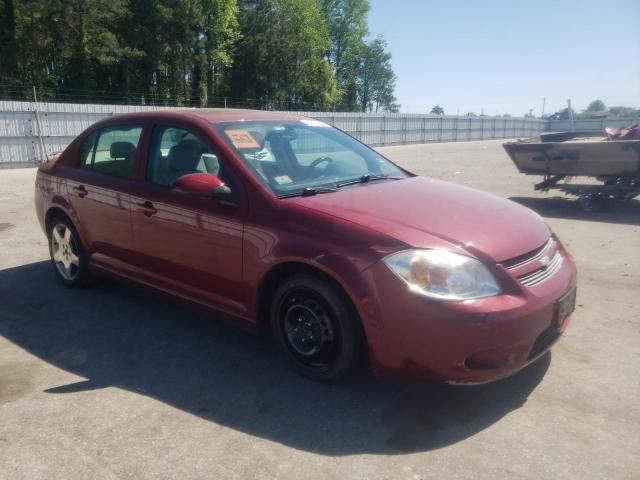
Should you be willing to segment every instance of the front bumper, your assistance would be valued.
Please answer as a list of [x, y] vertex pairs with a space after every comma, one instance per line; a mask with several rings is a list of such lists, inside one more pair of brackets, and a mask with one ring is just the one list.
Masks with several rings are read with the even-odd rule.
[[558, 300], [576, 287], [576, 272], [575, 265], [569, 254], [561, 247], [564, 260], [560, 269], [550, 278], [534, 287], [519, 287], [505, 290], [503, 294], [470, 302], [443, 302], [412, 293], [381, 261], [365, 272], [377, 295], [374, 309], [370, 303], [367, 309], [368, 320], [364, 321], [372, 367], [377, 375], [460, 383], [483, 383], [506, 377], [523, 368], [544, 354], [566, 329], [570, 316], [557, 325], [554, 313]]

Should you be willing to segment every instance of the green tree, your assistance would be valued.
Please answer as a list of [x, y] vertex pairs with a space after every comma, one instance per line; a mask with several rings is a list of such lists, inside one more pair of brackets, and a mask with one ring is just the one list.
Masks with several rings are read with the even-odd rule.
[[[44, 34], [50, 43], [40, 42], [49, 52], [49, 56], [57, 56], [51, 49], [57, 49], [60, 58], [57, 59], [59, 82], [66, 89], [76, 89], [85, 93], [92, 89], [108, 89], [116, 82], [114, 66], [120, 55], [120, 44], [113, 27], [122, 24], [128, 13], [127, 0], [50, 0], [41, 7], [43, 16], [42, 20], [49, 34]], [[28, 30], [25, 35], [31, 35]]]
[[386, 43], [382, 37], [378, 37], [365, 45], [358, 70], [357, 89], [361, 111], [376, 111], [397, 112], [399, 108], [394, 95], [395, 82], [396, 78], [391, 65], [391, 55], [386, 49]]
[[338, 98], [336, 83], [329, 64], [324, 56], [330, 45], [327, 25], [316, 0], [257, 0], [243, 6], [241, 14], [242, 23], [241, 36], [236, 53], [231, 85], [234, 96], [255, 98], [273, 108], [329, 108]]
[[[53, 49], [54, 41], [52, 26], [54, 27], [47, 5], [43, 2], [38, 0], [24, 0], [14, 4], [15, 34], [15, 60], [12, 72], [7, 72], [11, 77], [11, 83], [17, 86], [23, 95], [31, 97], [31, 86], [50, 86], [55, 88], [59, 85], [61, 65], [59, 61], [60, 51]], [[51, 69], [47, 70], [47, 64], [51, 64]]]
[[363, 56], [367, 56], [364, 38], [368, 35], [367, 16], [370, 7], [368, 0], [323, 0], [323, 11], [329, 28], [330, 46], [327, 52], [327, 57], [334, 69], [337, 86], [340, 91], [340, 98], [339, 103], [342, 109], [351, 110], [357, 109], [358, 104], [362, 105], [362, 99], [358, 100], [358, 72]]
[[602, 112], [606, 111], [606, 107], [603, 101], [599, 100], [594, 100], [596, 101], [591, 102], [588, 107], [587, 110], [589, 112]]
[[17, 72], [16, 39], [16, 25], [14, 4], [13, 0], [3, 0], [0, 4], [0, 92], [4, 89], [8, 90], [13, 83]]
[[205, 106], [216, 104], [216, 97], [231, 95], [230, 102], [247, 107], [254, 98], [257, 106], [276, 108], [341, 108], [351, 110], [397, 111], [394, 89], [395, 78], [386, 45], [381, 38], [366, 43], [369, 0], [0, 0], [0, 95], [18, 98], [32, 97], [32, 86], [37, 87], [39, 98], [86, 102], [118, 102]]
[[223, 83], [229, 74], [229, 70], [233, 62], [232, 54], [234, 46], [240, 35], [238, 17], [238, 4], [236, 0], [202, 0], [203, 10], [202, 22], [204, 77], [206, 81], [207, 105], [213, 105], [213, 98], [218, 92], [219, 78]]
[[619, 106], [615, 106], [608, 109], [611, 113], [619, 117], [624, 118], [640, 117], [640, 110], [632, 107]]
[[[548, 117], [551, 120], [568, 120], [570, 117], [570, 112], [568, 108], [565, 108], [561, 110], [557, 112], [556, 112]], [[576, 113], [572, 108], [571, 110], [571, 114], [575, 119], [576, 117]]]
[[130, 0], [130, 19], [124, 34], [127, 47], [124, 67], [127, 87], [144, 93], [147, 101], [164, 104], [189, 104], [198, 106], [211, 104], [219, 84], [231, 63], [231, 51], [238, 35], [237, 0]]
[[444, 115], [445, 113], [445, 111], [441, 106], [437, 105], [431, 109], [430, 114], [440, 115]]
[[169, 20], [164, 18], [158, 0], [130, 0], [128, 21], [124, 25], [121, 35], [126, 48], [121, 68], [122, 79], [121, 84], [125, 91], [143, 95], [147, 103], [157, 101], [169, 92], [161, 65], [164, 63], [162, 54], [165, 42], [162, 36], [163, 24]]

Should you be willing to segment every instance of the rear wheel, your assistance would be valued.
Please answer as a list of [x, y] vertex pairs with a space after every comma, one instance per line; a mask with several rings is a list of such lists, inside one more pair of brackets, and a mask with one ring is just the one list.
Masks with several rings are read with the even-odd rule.
[[360, 322], [350, 303], [336, 286], [319, 276], [304, 273], [294, 275], [286, 279], [276, 290], [271, 311], [271, 323], [274, 340], [285, 357], [293, 368], [305, 377], [318, 381], [336, 381], [353, 372], [359, 364], [362, 350], [363, 338]]
[[83, 286], [90, 282], [90, 274], [88, 270], [88, 266], [87, 257], [76, 230], [70, 220], [64, 216], [57, 216], [50, 222], [48, 231], [50, 255], [55, 270], [58, 276], [66, 285], [73, 286]]

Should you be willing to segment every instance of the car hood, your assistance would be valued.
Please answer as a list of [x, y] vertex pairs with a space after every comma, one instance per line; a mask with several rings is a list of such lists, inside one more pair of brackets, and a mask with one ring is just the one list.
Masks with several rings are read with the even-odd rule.
[[[480, 258], [499, 262], [525, 254], [544, 244], [550, 236], [550, 231], [538, 214], [514, 202], [484, 192], [450, 183], [419, 177], [394, 181], [390, 180], [344, 188], [340, 192], [291, 199], [294, 203], [386, 234], [414, 248], [426, 248], [441, 247], [442, 241], [463, 249]], [[439, 245], [434, 245], [434, 237], [440, 240]]]

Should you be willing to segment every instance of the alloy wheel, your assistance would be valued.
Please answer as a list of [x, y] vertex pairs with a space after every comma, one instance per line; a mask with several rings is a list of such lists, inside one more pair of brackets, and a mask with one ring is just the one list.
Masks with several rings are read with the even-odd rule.
[[80, 260], [78, 246], [73, 233], [69, 227], [63, 223], [59, 223], [53, 227], [51, 237], [51, 248], [53, 261], [60, 275], [67, 281], [74, 281], [80, 272]]

